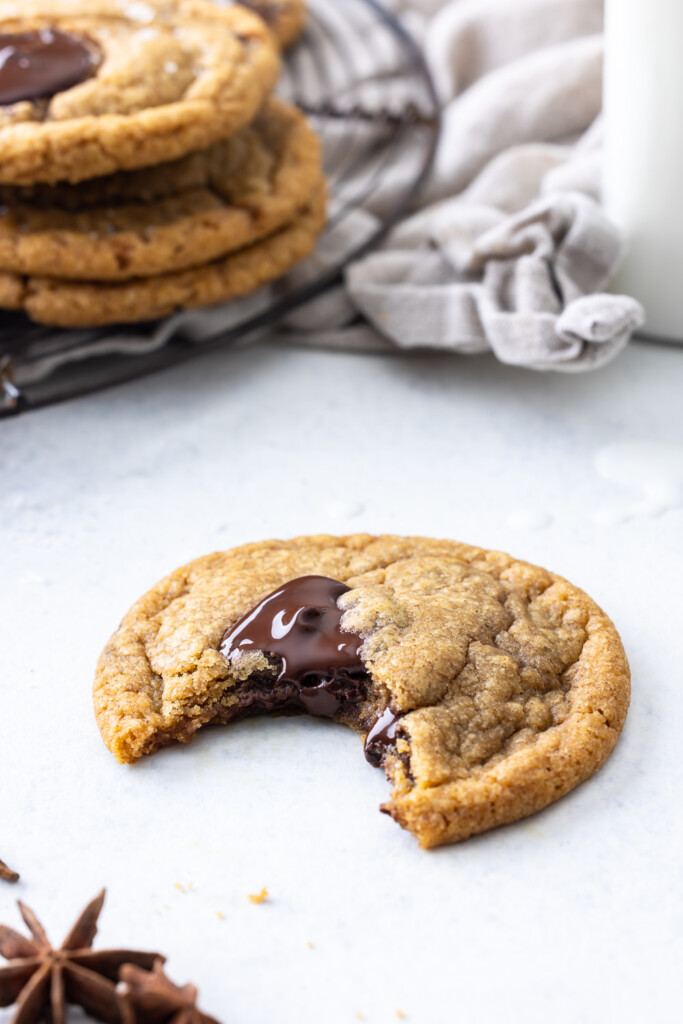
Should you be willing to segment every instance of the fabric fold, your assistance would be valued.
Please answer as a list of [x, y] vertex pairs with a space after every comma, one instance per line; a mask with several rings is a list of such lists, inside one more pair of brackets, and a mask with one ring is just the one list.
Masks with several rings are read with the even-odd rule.
[[595, 201], [582, 193], [561, 193], [535, 201], [518, 214], [507, 215], [489, 206], [474, 206], [457, 198], [415, 218], [417, 232], [408, 224], [395, 234], [413, 242], [411, 248], [394, 247], [393, 241], [347, 270], [347, 287], [354, 303], [376, 328], [404, 348], [423, 347], [471, 354], [491, 349], [502, 362], [539, 370], [595, 368], [616, 356], [642, 321], [642, 308], [628, 297], [600, 294], [621, 256], [621, 237]]

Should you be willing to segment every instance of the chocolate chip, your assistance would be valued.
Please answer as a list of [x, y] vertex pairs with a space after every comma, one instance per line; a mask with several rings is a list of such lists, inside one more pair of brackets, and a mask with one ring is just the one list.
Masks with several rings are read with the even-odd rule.
[[277, 681], [285, 679], [301, 684], [303, 677], [310, 674], [331, 681], [336, 671], [342, 669], [366, 670], [359, 654], [363, 641], [358, 635], [341, 629], [342, 612], [337, 606], [338, 598], [350, 589], [341, 582], [321, 576], [307, 576], [288, 582], [267, 597], [254, 609], [248, 613], [222, 638], [220, 652], [230, 660], [247, 651], [260, 651], [278, 661]]
[[[341, 582], [322, 576], [306, 576], [286, 583], [244, 616], [224, 635], [218, 650], [233, 663], [240, 654], [260, 652], [273, 661], [273, 672], [256, 672], [238, 687], [236, 691], [242, 713], [302, 711], [321, 717], [331, 718], [342, 717], [360, 724], [360, 704], [367, 699], [370, 677], [361, 658], [362, 638], [341, 628], [342, 613], [337, 602], [350, 588]], [[365, 748], [366, 757], [373, 766], [380, 766], [387, 752], [395, 746], [402, 714], [387, 709], [373, 724], [367, 737]]]
[[375, 722], [368, 733], [365, 742], [365, 755], [370, 764], [376, 767], [380, 767], [388, 751], [395, 748], [400, 724], [403, 715], [399, 712], [394, 712], [391, 708], [387, 708]]
[[0, 33], [0, 106], [9, 106], [18, 102], [31, 101], [53, 96], [84, 81], [93, 75], [101, 59], [93, 44], [77, 36], [51, 29], [16, 33]]

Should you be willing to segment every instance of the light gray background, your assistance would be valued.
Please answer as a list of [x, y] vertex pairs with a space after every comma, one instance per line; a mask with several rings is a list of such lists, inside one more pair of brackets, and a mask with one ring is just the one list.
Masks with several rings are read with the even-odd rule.
[[[171, 976], [199, 984], [204, 1008], [230, 1024], [353, 1024], [360, 1012], [369, 1024], [389, 1024], [400, 1010], [415, 1024], [497, 1024], [502, 1020], [572, 1024], [675, 1020], [680, 1011], [681, 913], [681, 681], [683, 471], [683, 375], [683, 351], [637, 344], [605, 371], [576, 378], [535, 375], [503, 367], [488, 359], [362, 357], [262, 347], [213, 355], [153, 379], [0, 425], [0, 659], [0, 766], [2, 770], [0, 856], [22, 870], [21, 886], [0, 888], [0, 921], [17, 924], [16, 895], [36, 908], [56, 942], [103, 883], [110, 889], [97, 943], [160, 949], [168, 955]], [[315, 719], [259, 720], [202, 734], [191, 747], [167, 751], [130, 769], [117, 766], [99, 739], [91, 711], [90, 686], [98, 652], [130, 603], [169, 570], [204, 552], [270, 536], [365, 530], [447, 536], [502, 549], [552, 568], [588, 590], [613, 616], [624, 637], [634, 673], [634, 700], [623, 739], [604, 771], [576, 792], [536, 818], [441, 852], [421, 853], [410, 836], [376, 810], [389, 788], [382, 774], [366, 765], [358, 736]], [[265, 885], [272, 899], [259, 907], [246, 899]]]

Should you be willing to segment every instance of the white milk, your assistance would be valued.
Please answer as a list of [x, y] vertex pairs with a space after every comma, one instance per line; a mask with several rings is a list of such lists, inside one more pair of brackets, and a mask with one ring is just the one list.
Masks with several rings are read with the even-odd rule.
[[683, 0], [606, 0], [605, 133], [604, 201], [609, 214], [627, 233], [629, 250], [613, 289], [634, 296], [646, 305], [647, 315], [646, 333], [683, 342], [683, 59], [680, 52], [683, 39]]

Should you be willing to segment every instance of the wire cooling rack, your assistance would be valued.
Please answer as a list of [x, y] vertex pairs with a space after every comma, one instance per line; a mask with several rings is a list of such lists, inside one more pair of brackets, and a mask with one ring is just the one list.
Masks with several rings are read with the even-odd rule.
[[[410, 206], [430, 169], [439, 135], [439, 110], [434, 88], [418, 47], [397, 21], [377, 0], [309, 0], [310, 18], [303, 38], [287, 55], [280, 93], [308, 113], [322, 140], [330, 195], [331, 219], [320, 241], [321, 252], [334, 235], [333, 258], [321, 264], [311, 279], [293, 273], [257, 303], [246, 303], [246, 310], [231, 326], [197, 342], [183, 333], [181, 316], [178, 327], [166, 331], [164, 323], [92, 330], [67, 331], [37, 326], [22, 315], [0, 313], [0, 418], [12, 416], [139, 378], [241, 340], [277, 322], [286, 314], [339, 282], [345, 266], [377, 244]], [[156, 339], [152, 345], [136, 346], [141, 331]], [[359, 211], [371, 208], [374, 218], [361, 219], [363, 230], [358, 229]]]

